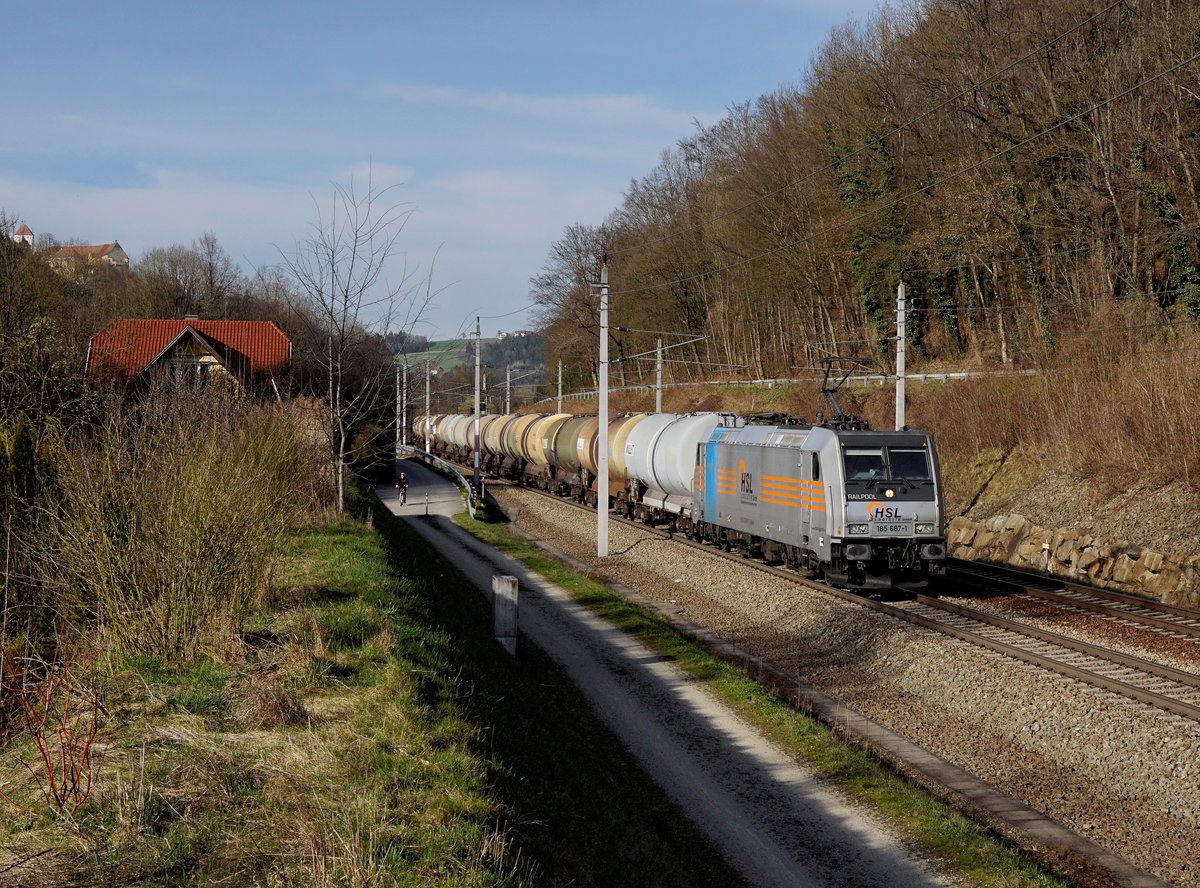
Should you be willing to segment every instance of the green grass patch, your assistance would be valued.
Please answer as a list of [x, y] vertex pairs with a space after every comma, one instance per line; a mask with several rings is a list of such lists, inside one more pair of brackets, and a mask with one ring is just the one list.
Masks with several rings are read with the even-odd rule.
[[[405, 525], [376, 505], [374, 529], [350, 519], [290, 537], [267, 605], [244, 626], [242, 645], [220, 662], [201, 661], [184, 669], [139, 656], [95, 676], [108, 715], [100, 738], [105, 748], [90, 797], [70, 822], [0, 806], [0, 871], [20, 884], [261, 885], [314, 886], [739, 885], [737, 876], [592, 713], [576, 687], [554, 664], [534, 649], [512, 659], [492, 640], [488, 601]], [[32, 743], [10, 743], [0, 750], [0, 766], [5, 790], [37, 803], [37, 786], [21, 763], [34, 760]]]
[[503, 524], [472, 520], [464, 513], [455, 517], [456, 522], [482, 540], [569, 591], [577, 599], [701, 681], [739, 715], [790, 754], [830, 780], [855, 799], [870, 806], [932, 856], [939, 859], [970, 884], [995, 888], [1046, 888], [1070, 884], [1042, 868], [1018, 848], [983, 829], [901, 778], [864, 752], [842, 742], [824, 725], [801, 713], [700, 646], [683, 638], [667, 622], [638, 608], [603, 585], [568, 568], [527, 541], [511, 533]]
[[219, 716], [225, 709], [224, 693], [229, 679], [229, 671], [227, 667], [206, 660], [202, 660], [190, 666], [176, 667], [165, 665], [155, 657], [144, 655], [127, 659], [125, 666], [131, 672], [139, 676], [146, 686], [170, 707], [201, 716]]
[[[531, 865], [515, 856], [503, 826], [508, 814], [490, 781], [484, 729], [470, 719], [470, 690], [458, 677], [461, 641], [428, 620], [422, 607], [429, 588], [395, 568], [378, 533], [350, 520], [309, 530], [288, 541], [289, 561], [277, 574], [276, 608], [253, 619], [255, 644], [228, 663], [201, 662], [188, 668], [170, 668], [151, 657], [137, 657], [95, 680], [103, 684], [109, 716], [101, 737], [107, 748], [91, 795], [71, 823], [0, 806], [0, 865], [21, 884], [43, 884], [512, 885], [530, 884]], [[0, 771], [22, 777], [3, 786], [35, 805], [38, 797], [32, 743], [10, 743], [0, 753]]]

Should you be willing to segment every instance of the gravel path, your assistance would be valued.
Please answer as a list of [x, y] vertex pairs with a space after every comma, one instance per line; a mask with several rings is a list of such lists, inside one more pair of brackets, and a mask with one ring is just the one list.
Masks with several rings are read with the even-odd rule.
[[[1181, 886], [1200, 886], [1200, 726], [894, 620], [821, 593], [787, 583], [623, 525], [613, 524], [604, 573], [644, 594], [678, 606], [687, 617], [797, 676], [1159, 876]], [[516, 488], [492, 491], [521, 528], [594, 565], [594, 526], [569, 506]]]

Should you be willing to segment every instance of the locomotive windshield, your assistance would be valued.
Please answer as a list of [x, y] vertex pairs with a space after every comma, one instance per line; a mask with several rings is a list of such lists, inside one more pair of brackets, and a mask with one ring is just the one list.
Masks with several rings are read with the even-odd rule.
[[892, 479], [901, 480], [930, 480], [932, 476], [927, 452], [923, 449], [905, 449], [889, 448], [888, 452]]
[[845, 477], [847, 481], [871, 481], [894, 480], [925, 481], [933, 479], [927, 450], [923, 449], [888, 447], [885, 452], [883, 448], [848, 448], [844, 450]]
[[844, 460], [847, 480], [880, 480], [886, 478], [883, 453], [882, 449], [853, 448], [844, 450]]

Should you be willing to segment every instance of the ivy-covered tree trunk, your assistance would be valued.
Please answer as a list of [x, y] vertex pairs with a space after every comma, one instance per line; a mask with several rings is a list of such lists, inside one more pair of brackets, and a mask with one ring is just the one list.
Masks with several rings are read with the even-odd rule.
[[1145, 146], [1140, 142], [1134, 149], [1130, 163], [1131, 171], [1140, 191], [1144, 207], [1169, 233], [1163, 257], [1165, 274], [1154, 274], [1151, 281], [1159, 306], [1165, 310], [1177, 304], [1192, 320], [1200, 317], [1200, 274], [1195, 261], [1190, 237], [1185, 233], [1183, 217], [1174, 195], [1167, 185], [1150, 177], [1146, 172], [1144, 154]]
[[[896, 169], [889, 149], [882, 136], [883, 128], [877, 125], [862, 135], [868, 146], [859, 153], [839, 152], [833, 162], [844, 208], [851, 214], [862, 217], [852, 230], [850, 241], [850, 274], [868, 326], [868, 334], [877, 339], [877, 356], [884, 361], [890, 356], [890, 296], [899, 280], [898, 267], [904, 233], [903, 218], [898, 208], [886, 204], [896, 193]], [[881, 205], [885, 208], [873, 213], [872, 208]]]
[[1016, 179], [1009, 179], [1009, 192], [1016, 209], [1013, 222], [1017, 239], [1021, 252], [1020, 263], [1034, 307], [1039, 331], [1044, 345], [1048, 350], [1054, 348], [1054, 336], [1051, 328], [1046, 296], [1046, 284], [1044, 274], [1038, 263], [1039, 252], [1034, 236], [1034, 232], [1024, 192]]

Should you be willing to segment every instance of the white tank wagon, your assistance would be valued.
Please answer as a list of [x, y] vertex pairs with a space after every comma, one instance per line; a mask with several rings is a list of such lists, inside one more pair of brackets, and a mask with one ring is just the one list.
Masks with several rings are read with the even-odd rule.
[[630, 434], [626, 448], [626, 466], [631, 485], [630, 499], [635, 517], [641, 520], [656, 520], [658, 512], [691, 518], [697, 449], [721, 422], [721, 415], [713, 413], [701, 414], [652, 414], [636, 426]]

